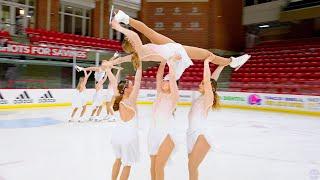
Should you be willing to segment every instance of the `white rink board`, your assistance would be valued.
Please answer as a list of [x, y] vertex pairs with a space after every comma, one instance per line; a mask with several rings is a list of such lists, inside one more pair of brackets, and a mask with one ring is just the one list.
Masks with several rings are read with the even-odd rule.
[[[70, 103], [73, 97], [73, 95], [76, 90], [72, 89], [8, 89], [10, 90], [4, 89], [0, 89], [0, 93], [3, 99], [1, 99], [0, 106], [20, 105], [25, 104], [33, 105], [40, 104], [53, 104]], [[87, 100], [91, 100], [94, 92], [94, 89], [89, 89], [85, 92]], [[48, 95], [50, 91], [51, 97], [44, 97], [45, 95], [49, 96]]]
[[[283, 110], [296, 110], [312, 112], [320, 112], [320, 96], [307, 96], [297, 95], [275, 94], [253, 93], [231, 92], [219, 92], [220, 98], [223, 105], [234, 106], [256, 107], [269, 108], [273, 108]], [[30, 105], [27, 107], [34, 105], [38, 107], [42, 105], [46, 106], [51, 105], [69, 105], [74, 97], [74, 89], [0, 89], [0, 108], [13, 108], [17, 106]], [[152, 103], [156, 97], [156, 90], [140, 90], [138, 101], [141, 103]], [[180, 103], [189, 104], [200, 94], [194, 91], [186, 91], [180, 90]], [[89, 103], [90, 101], [91, 103], [95, 89], [88, 89], [84, 92]]]

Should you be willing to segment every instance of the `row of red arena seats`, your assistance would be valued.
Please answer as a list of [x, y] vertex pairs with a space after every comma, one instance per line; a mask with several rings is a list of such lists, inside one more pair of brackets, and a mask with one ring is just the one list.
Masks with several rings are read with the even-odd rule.
[[311, 50], [318, 49], [320, 47], [320, 43], [318, 44], [305, 45], [295, 46], [297, 45], [292, 46], [288, 45], [290, 46], [273, 47], [267, 47], [259, 48], [259, 47], [247, 49], [246, 52], [253, 53], [259, 53], [264, 51], [268, 52], [277, 51], [292, 51], [299, 50], [297, 51], [306, 50]]
[[284, 51], [268, 51], [252, 52], [246, 52], [249, 54], [254, 57], [261, 56], [268, 56], [283, 55], [283, 56], [290, 55], [290, 56], [294, 54], [300, 54], [315, 53], [319, 53], [320, 51], [320, 47], [316, 48], [315, 48], [311, 50], [305, 50], [299, 49], [301, 50], [287, 51], [288, 50]]
[[274, 42], [276, 41], [264, 42], [263, 43], [256, 45], [255, 49], [256, 48], [263, 48], [263, 47], [267, 48], [276, 47], [288, 47], [292, 46], [309, 45], [318, 44], [320, 43], [320, 39], [316, 38], [312, 38], [312, 39], [301, 40], [300, 42], [300, 40], [286, 41], [288, 42], [282, 41]]
[[27, 34], [31, 36], [35, 35], [50, 36], [56, 38], [67, 39], [71, 39], [81, 41], [91, 42], [98, 43], [106, 43], [116, 45], [120, 45], [119, 41], [112, 40], [108, 39], [99, 38], [87, 36], [83, 36], [74, 34], [65, 33], [53, 31], [48, 31], [40, 29], [35, 29], [27, 28], [26, 31]]
[[251, 54], [256, 55], [267, 53], [267, 54], [280, 53], [293, 53], [306, 52], [311, 51], [311, 52], [315, 51], [319, 51], [320, 45], [320, 44], [318, 45], [309, 45], [288, 47], [284, 47], [268, 48], [258, 48], [246, 50], [246, 52]]
[[292, 48], [285, 47], [281, 48], [273, 48], [269, 50], [265, 49], [266, 48], [261, 49], [257, 49], [254, 51], [252, 51], [249, 53], [255, 55], [268, 53], [272, 54], [287, 53], [300, 53], [311, 50], [312, 51], [319, 48], [320, 46], [313, 46], [313, 48], [304, 48], [303, 46], [297, 47], [299, 46]]
[[319, 95], [320, 93], [320, 88], [300, 88], [282, 87], [268, 87], [264, 88], [246, 87], [231, 87], [227, 89], [230, 91], [240, 91], [244, 92], [267, 93], [287, 94], [298, 94], [315, 95]]
[[1, 31], [0, 29], [0, 38], [9, 39], [7, 40], [12, 40], [11, 36], [10, 36], [9, 32], [5, 31]]
[[293, 85], [285, 84], [264, 84], [266, 83], [258, 84], [239, 84], [231, 83], [229, 87], [232, 88], [251, 88], [260, 89], [277, 88], [295, 89], [307, 90], [306, 89], [312, 90], [310, 89], [320, 90], [320, 85], [299, 85], [291, 84]]
[[252, 56], [252, 59], [266, 59], [281, 58], [281, 59], [286, 58], [295, 58], [312, 57], [320, 57], [320, 51], [319, 53], [317, 52], [306, 52], [304, 53], [287, 54], [278, 54], [262, 55], [256, 55]]
[[315, 77], [308, 77], [300, 76], [290, 77], [286, 77], [270, 76], [264, 77], [258, 76], [260, 77], [233, 77], [230, 79], [232, 83], [233, 82], [237, 82], [241, 83], [248, 82], [256, 82], [275, 83], [282, 83], [286, 82], [291, 83], [303, 83], [312, 81], [312, 83], [314, 83], [319, 84], [320, 82], [318, 77], [314, 78]]
[[298, 92], [291, 89], [259, 89], [251, 89], [233, 88], [229, 88], [228, 91], [235, 92], [246, 92], [259, 93], [263, 93], [280, 94], [287, 94], [304, 95], [310, 95], [319, 96], [320, 94], [320, 92], [318, 91], [298, 91]]
[[249, 89], [233, 88], [229, 88], [228, 91], [235, 92], [247, 92], [251, 93], [249, 92], [256, 93], [262, 93], [279, 94], [287, 94], [304, 95], [310, 95], [319, 96], [320, 94], [320, 92], [312, 92], [314, 91], [308, 92], [293, 92], [289, 89], [290, 90], [283, 89], [280, 91], [276, 89], [277, 90], [271, 89]]
[[248, 68], [244, 67], [233, 73], [233, 75], [236, 75], [237, 73], [244, 72], [253, 72], [270, 73], [282, 73], [299, 72], [297, 73], [301, 72], [305, 73], [306, 72], [318, 72], [320, 71], [320, 67], [292, 67], [286, 68], [278, 67], [280, 68], [275, 67], [271, 68]]
[[[309, 86], [320, 85], [320, 80], [317, 81], [307, 80], [304, 78], [296, 78], [295, 81], [281, 82], [272, 82], [274, 81], [268, 82], [256, 82], [252, 81], [238, 82], [230, 82], [230, 84], [242, 84], [240, 85], [247, 84], [259, 84], [272, 85], [270, 84], [277, 85], [293, 85], [302, 86], [304, 85]], [[242, 79], [253, 79], [256, 77], [252, 77], [250, 78], [239, 78]], [[285, 78], [279, 78], [275, 77], [274, 79], [287, 79]], [[269, 79], [273, 79], [271, 78], [266, 78]], [[304, 81], [301, 81], [302, 80]]]
[[270, 77], [268, 76], [274, 77], [283, 76], [288, 77], [286, 76], [292, 77], [297, 76], [314, 77], [319, 77], [320, 79], [320, 72], [316, 72], [312, 73], [309, 72], [305, 73], [277, 73], [271, 72], [267, 73], [255, 72], [251, 72], [249, 73], [237, 73], [237, 75], [235, 76], [231, 76], [234, 77], [249, 77], [253, 76], [253, 77], [257, 76], [261, 76]]
[[48, 36], [40, 36], [36, 35], [29, 38], [32, 43], [40, 43], [53, 44], [65, 46], [72, 46], [85, 48], [100, 49], [108, 49], [113, 50], [122, 51], [122, 50], [121, 46], [117, 45], [109, 44], [105, 44], [90, 42], [81, 41], [77, 40], [67, 39], [56, 38]]
[[320, 53], [318, 57], [317, 55], [319, 54], [314, 55], [306, 54], [306, 56], [302, 57], [282, 57], [278, 58], [272, 57], [251, 57], [247, 63], [251, 63], [254, 62], [259, 63], [263, 63], [267, 62], [267, 61], [271, 63], [272, 62], [282, 62], [280, 61], [287, 62], [295, 62], [312, 61], [320, 61]]
[[[269, 80], [270, 79], [271, 81], [275, 79], [283, 78], [289, 81], [290, 82], [295, 82], [291, 80], [293, 79], [302, 78], [307, 80], [309, 81], [319, 79], [320, 77], [319, 75], [311, 75], [307, 76], [302, 74], [295, 74], [290, 76], [285, 74], [278, 75], [274, 76], [269, 76], [262, 74], [263, 75], [253, 74], [254, 78], [264, 78]], [[236, 76], [238, 77], [233, 77], [232, 80], [234, 82], [240, 81], [245, 78], [251, 78], [251, 76]], [[314, 81], [316, 82], [320, 82], [320, 81]]]
[[289, 89], [306, 90], [320, 90], [320, 85], [306, 85], [284, 84], [268, 84], [264, 83], [256, 84], [258, 83], [246, 84], [242, 83], [240, 84], [235, 83], [231, 83], [229, 87], [232, 88], [254, 89], [262, 89], [277, 88], [281, 89], [284, 88]]
[[241, 67], [246, 67], [263, 66], [268, 66], [273, 65], [271, 66], [277, 67], [280, 63], [281, 67], [283, 65], [293, 66], [295, 65], [299, 66], [303, 65], [310, 66], [309, 64], [311, 64], [315, 65], [319, 63], [320, 63], [320, 61], [316, 60], [310, 58], [310, 59], [301, 60], [297, 60], [291, 61], [290, 59], [290, 61], [282, 59], [283, 60], [263, 61], [265, 62], [259, 61], [254, 61], [248, 62], [244, 65]]
[[250, 64], [254, 63], [258, 64], [269, 63], [283, 63], [300, 62], [320, 62], [320, 57], [302, 57], [300, 58], [269, 58], [259, 59], [253, 58], [255, 59], [251, 59], [245, 64]]
[[250, 51], [262, 51], [260, 50], [267, 51], [278, 50], [293, 49], [297, 49], [302, 48], [300, 49], [308, 48], [306, 49], [311, 48], [318, 47], [320, 46], [320, 42], [316, 42], [312, 43], [308, 43], [302, 44], [304, 43], [296, 44], [291, 44], [276, 46], [259, 46], [259, 45], [254, 48], [247, 49]]
[[297, 83], [301, 83], [311, 81], [318, 82], [319, 84], [319, 79], [308, 79], [303, 77], [299, 78], [288, 78], [270, 77], [259, 78], [253, 77], [247, 78], [246, 76], [245, 78], [239, 77], [241, 78], [236, 77], [232, 77], [231, 80], [231, 82], [261, 82], [268, 83], [270, 82], [275, 83], [292, 82]]
[[242, 67], [251, 68], [257, 68], [261, 67], [265, 68], [282, 67], [315, 67], [320, 66], [320, 61], [318, 62], [305, 62], [285, 63], [252, 63], [246, 64]]

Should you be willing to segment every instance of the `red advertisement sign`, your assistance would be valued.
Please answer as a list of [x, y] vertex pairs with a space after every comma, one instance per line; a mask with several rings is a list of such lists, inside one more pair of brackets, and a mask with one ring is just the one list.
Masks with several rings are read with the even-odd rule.
[[41, 46], [25, 45], [18, 45], [10, 44], [6, 47], [0, 47], [0, 53], [20, 54], [36, 56], [47, 56], [51, 57], [68, 58], [73, 58], [74, 54], [77, 58], [82, 59], [87, 59], [88, 55], [88, 52], [79, 50], [76, 50], [68, 48], [64, 48], [46, 47]]

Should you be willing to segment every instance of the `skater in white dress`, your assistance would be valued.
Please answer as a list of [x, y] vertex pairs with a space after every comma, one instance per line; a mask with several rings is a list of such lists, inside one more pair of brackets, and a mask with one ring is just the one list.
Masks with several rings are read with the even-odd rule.
[[71, 114], [71, 118], [68, 122], [72, 122], [76, 121], [75, 117], [74, 117], [79, 108], [83, 108], [82, 109], [80, 116], [78, 120], [80, 122], [84, 120], [83, 117], [83, 116], [86, 111], [87, 104], [87, 99], [85, 98], [85, 94], [86, 86], [88, 79], [92, 72], [91, 70], [88, 74], [87, 71], [84, 71], [84, 77], [82, 77], [80, 78], [75, 92], [72, 99], [72, 104], [73, 110]]
[[109, 80], [109, 84], [105, 94], [106, 102], [106, 108], [107, 114], [104, 119], [110, 121], [108, 122], [112, 122], [116, 121], [116, 117], [114, 112], [113, 109], [113, 105], [115, 100], [115, 96], [114, 87], [115, 87], [116, 89], [117, 85], [120, 75], [120, 71], [121, 73], [122, 68], [121, 68], [117, 70], [116, 77], [115, 77], [117, 81], [114, 86]]
[[162, 62], [159, 66], [157, 74], [157, 97], [154, 103], [153, 108], [153, 116], [149, 133], [148, 141], [149, 147], [149, 152], [151, 160], [151, 166], [150, 171], [152, 180], [164, 180], [164, 170], [167, 162], [170, 156], [174, 150], [178, 140], [177, 139], [175, 125], [173, 115], [174, 111], [176, 108], [179, 97], [178, 87], [176, 82], [174, 65], [176, 60], [180, 59], [179, 55], [176, 55], [169, 59], [167, 63], [169, 66], [169, 80], [163, 80], [164, 70], [165, 66], [165, 62]]
[[[138, 136], [137, 115], [137, 110], [136, 103], [140, 87], [142, 74], [142, 65], [140, 61], [139, 67], [136, 71], [135, 79], [134, 84], [128, 80], [118, 82], [117, 88], [118, 94], [115, 99], [114, 105], [113, 107], [114, 111], [119, 111], [119, 120], [117, 124], [112, 133], [111, 142], [116, 158], [112, 170], [112, 180], [116, 180], [118, 176], [120, 171], [121, 165], [124, 165], [120, 176], [120, 180], [127, 180], [129, 177], [131, 168], [139, 159], [140, 152], [139, 151], [139, 140]], [[109, 79], [116, 83], [116, 79], [111, 73]], [[108, 68], [112, 66], [110, 63], [106, 63]]]
[[93, 108], [90, 119], [88, 120], [93, 121], [99, 121], [102, 119], [99, 117], [102, 110], [104, 99], [103, 89], [103, 85], [108, 78], [108, 76], [104, 75], [104, 78], [98, 81], [95, 85], [95, 93], [93, 97], [93, 104], [92, 106]]
[[199, 91], [201, 94], [198, 98], [193, 101], [188, 117], [189, 117], [189, 127], [187, 131], [187, 145], [189, 161], [188, 163], [189, 175], [189, 180], [198, 180], [198, 167], [205, 157], [209, 150], [209, 149], [213, 147], [213, 142], [209, 124], [207, 118], [208, 113], [210, 109], [217, 109], [219, 106], [219, 98], [217, 92], [217, 81], [221, 72], [224, 68], [224, 66], [219, 66], [214, 72], [211, 77], [209, 63], [212, 62], [208, 59], [209, 60], [205, 60], [204, 65], [203, 80], [199, 86]]

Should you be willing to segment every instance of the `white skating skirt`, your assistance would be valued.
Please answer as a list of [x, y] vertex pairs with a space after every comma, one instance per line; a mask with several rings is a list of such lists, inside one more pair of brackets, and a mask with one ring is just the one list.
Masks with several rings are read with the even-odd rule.
[[87, 101], [85, 97], [85, 96], [84, 92], [80, 92], [77, 90], [76, 90], [73, 96], [72, 101], [72, 107], [75, 108], [80, 108], [84, 106], [85, 104], [86, 106]]
[[116, 126], [113, 130], [111, 139], [111, 143], [113, 148], [113, 150], [117, 159], [121, 159], [122, 164], [125, 166], [131, 166], [138, 162], [140, 157], [139, 142], [138, 129], [135, 120], [132, 120], [128, 122], [124, 122], [121, 120], [119, 120]]
[[212, 150], [214, 143], [214, 142], [212, 133], [209, 128], [205, 127], [203, 127], [201, 128], [188, 129], [187, 132], [187, 147], [188, 153], [189, 155], [192, 151], [197, 140], [200, 135], [203, 135], [207, 141], [208, 143], [211, 147]]
[[[176, 80], [179, 80], [185, 70], [186, 69], [190, 66], [194, 64], [193, 63], [192, 61], [185, 50], [181, 44], [175, 43], [168, 43], [167, 46], [169, 46], [169, 49], [175, 52], [172, 53], [174, 54], [176, 53], [180, 55], [182, 59], [178, 61], [174, 64], [175, 71], [176, 75], [175, 73]], [[165, 80], [169, 80], [169, 76], [167, 75], [165, 78]]]
[[163, 142], [166, 138], [168, 136], [170, 137], [174, 144], [175, 145], [172, 154], [171, 152], [171, 156], [178, 150], [178, 146], [179, 144], [183, 144], [185, 141], [184, 142], [185, 137], [184, 133], [179, 132], [179, 130], [175, 128], [163, 129], [165, 128], [156, 128], [152, 127], [151, 129], [150, 127], [148, 138], [148, 147], [150, 156], [157, 155], [160, 147]]
[[104, 100], [104, 97], [101, 91], [98, 92], [97, 91], [94, 95], [93, 100], [93, 107], [98, 107], [102, 105]]

